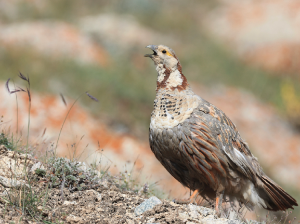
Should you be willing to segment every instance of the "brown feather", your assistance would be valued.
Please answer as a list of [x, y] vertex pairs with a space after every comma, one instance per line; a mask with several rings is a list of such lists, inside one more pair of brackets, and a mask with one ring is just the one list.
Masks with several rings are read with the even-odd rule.
[[269, 177], [265, 176], [260, 177], [264, 185], [263, 187], [269, 197], [269, 205], [270, 203], [272, 207], [267, 207], [266, 209], [274, 211], [283, 210], [283, 211], [290, 208], [294, 209], [293, 208], [292, 206], [298, 206], [298, 205], [295, 199], [293, 198], [278, 185], [272, 181]]

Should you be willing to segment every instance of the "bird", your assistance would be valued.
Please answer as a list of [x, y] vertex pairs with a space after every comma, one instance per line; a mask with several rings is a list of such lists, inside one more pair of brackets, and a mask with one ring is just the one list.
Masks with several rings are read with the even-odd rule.
[[181, 203], [190, 203], [199, 195], [208, 200], [215, 200], [215, 210], [219, 215], [222, 208], [222, 200], [224, 196], [232, 202], [237, 200], [251, 210], [256, 206], [272, 211], [284, 210], [298, 206], [297, 201], [269, 177], [264, 172], [256, 157], [251, 153], [248, 145], [242, 138], [234, 123], [229, 119], [223, 111], [194, 93], [182, 71], [182, 67], [173, 50], [165, 45], [149, 45], [145, 48], [151, 49], [154, 53], [143, 55], [152, 59], [156, 68], [157, 74], [156, 96], [154, 102], [154, 108], [151, 114], [149, 133], [149, 141], [151, 150], [159, 161], [172, 176], [184, 186], [194, 192], [188, 200], [177, 200]]

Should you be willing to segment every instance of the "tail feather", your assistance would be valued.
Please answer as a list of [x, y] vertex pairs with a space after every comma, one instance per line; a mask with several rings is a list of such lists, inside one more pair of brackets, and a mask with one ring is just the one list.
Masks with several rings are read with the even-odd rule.
[[293, 206], [298, 206], [297, 201], [285, 191], [278, 185], [268, 177], [266, 176], [261, 176], [260, 178], [263, 184], [263, 190], [265, 194], [261, 196], [267, 203], [268, 204], [266, 209], [268, 210], [275, 211], [281, 210], [283, 211], [287, 209], [292, 208], [293, 210]]

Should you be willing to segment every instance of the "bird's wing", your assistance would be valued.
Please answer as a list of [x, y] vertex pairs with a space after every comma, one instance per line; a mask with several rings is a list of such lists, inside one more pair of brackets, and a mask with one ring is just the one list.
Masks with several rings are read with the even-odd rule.
[[181, 140], [179, 145], [179, 149], [181, 153], [184, 157], [188, 159], [188, 164], [195, 170], [203, 176], [204, 182], [206, 182], [210, 185], [212, 189], [216, 189], [219, 185], [219, 180], [218, 176], [226, 177], [226, 170], [228, 166], [227, 158], [219, 149], [217, 140], [214, 135], [208, 123], [200, 117], [193, 115], [179, 126], [179, 133], [181, 133]]
[[[195, 112], [194, 115], [197, 121], [192, 126], [193, 133], [199, 138], [200, 137], [199, 133], [211, 133], [206, 139], [202, 139], [202, 143], [204, 141], [207, 143], [214, 141], [217, 142], [216, 147], [218, 148], [210, 152], [215, 153], [217, 152], [227, 156], [230, 166], [235, 165], [234, 168], [243, 174], [250, 179], [255, 183], [256, 179], [257, 168], [261, 168], [253, 156], [248, 146], [242, 139], [240, 135], [232, 121], [220, 110], [211, 104], [203, 100], [203, 101]], [[201, 146], [199, 149], [201, 152]]]
[[150, 131], [150, 147], [158, 159], [174, 177], [186, 186], [189, 186], [192, 181], [188, 179], [190, 175], [183, 175], [184, 172], [190, 172], [191, 169], [198, 173], [203, 177], [203, 181], [210, 185], [212, 189], [216, 189], [219, 185], [220, 177], [228, 178], [228, 166], [239, 172], [255, 182], [255, 170], [251, 164], [251, 159], [252, 155], [249, 149], [239, 136], [239, 134], [234, 125], [226, 116], [223, 112], [204, 100], [193, 112], [190, 117], [183, 122], [171, 129], [167, 129], [160, 132]]

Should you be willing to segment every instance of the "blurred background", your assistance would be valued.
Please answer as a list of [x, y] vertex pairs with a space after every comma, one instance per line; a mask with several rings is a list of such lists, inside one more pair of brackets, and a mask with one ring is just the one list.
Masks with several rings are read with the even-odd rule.
[[[24, 81], [17, 77], [19, 72], [30, 77], [32, 96], [30, 139], [38, 147], [55, 146], [63, 122], [73, 102], [79, 98], [67, 118], [59, 140], [58, 153], [62, 156], [75, 157], [88, 162], [98, 162], [102, 165], [110, 167], [111, 172], [116, 172], [133, 169], [144, 181], [158, 185], [168, 198], [181, 197], [190, 193], [173, 179], [156, 160], [149, 147], [148, 140], [149, 122], [155, 96], [156, 80], [156, 72], [152, 61], [142, 56], [150, 51], [144, 47], [150, 44], [164, 44], [174, 49], [183, 67], [183, 72], [197, 94], [219, 107], [232, 119], [267, 173], [300, 202], [300, 7], [300, 0], [189, 0], [185, 1], [173, 0], [158, 1], [148, 0], [105, 1], [84, 0], [86, 1], [62, 0], [43, 1], [35, 0], [0, 0], [0, 78], [2, 82], [0, 89], [0, 104], [3, 127], [15, 131], [16, 127], [26, 137], [28, 117], [28, 99], [26, 94], [9, 95], [5, 88], [5, 81], [11, 77], [10, 88], [17, 86], [24, 87]], [[98, 104], [83, 94], [87, 91], [98, 100]], [[298, 207], [292, 216], [300, 217]], [[65, 98], [67, 105], [62, 102], [61, 93]]]

